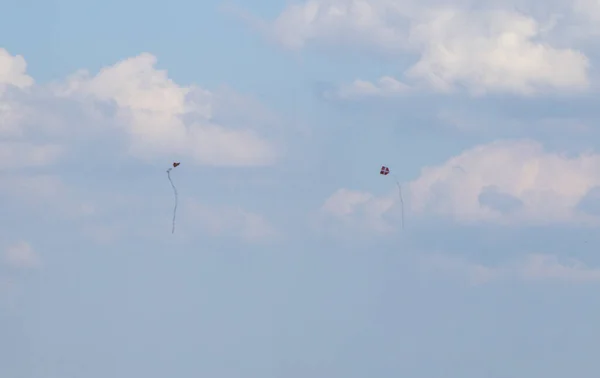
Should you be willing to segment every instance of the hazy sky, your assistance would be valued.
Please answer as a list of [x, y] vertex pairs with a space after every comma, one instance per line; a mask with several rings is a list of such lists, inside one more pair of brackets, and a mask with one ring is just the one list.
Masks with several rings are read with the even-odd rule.
[[[425, 0], [187, 1], [7, 0], [0, 7], [0, 378], [197, 378], [358, 378], [375, 377], [450, 378], [596, 378], [599, 373], [600, 289], [600, 136], [598, 98], [600, 43], [600, 2], [592, 0], [508, 1]], [[175, 160], [182, 164], [171, 172], [179, 194], [175, 234], [170, 234], [174, 197], [165, 171]], [[405, 229], [396, 180], [403, 186]], [[378, 175], [382, 164], [392, 169], [389, 176]]]

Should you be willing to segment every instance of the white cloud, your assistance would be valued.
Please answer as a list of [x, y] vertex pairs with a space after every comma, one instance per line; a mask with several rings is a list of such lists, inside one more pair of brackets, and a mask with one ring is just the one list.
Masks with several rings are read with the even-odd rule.
[[[544, 151], [542, 145], [536, 142], [525, 140], [523, 141], [500, 141], [472, 148], [438, 166], [424, 168], [420, 177], [409, 184], [409, 207], [413, 213], [447, 216], [462, 222], [475, 222], [486, 221], [510, 224], [526, 223], [535, 224], [546, 224], [554, 222], [576, 222], [582, 224], [597, 224], [597, 219], [578, 210], [578, 206], [588, 193], [600, 184], [600, 154], [586, 153], [573, 157]], [[455, 169], [456, 165], [462, 167], [462, 171]]]
[[[383, 52], [394, 57], [401, 53], [418, 54], [420, 59], [406, 73], [408, 78], [439, 91], [445, 92], [464, 87], [472, 93], [481, 95], [490, 92], [506, 92], [524, 95], [560, 90], [578, 91], [589, 88], [588, 70], [590, 63], [583, 53], [572, 49], [553, 47], [548, 38], [549, 33], [561, 19], [554, 14], [542, 13], [550, 19], [537, 20], [535, 14], [527, 15], [515, 12], [513, 5], [488, 2], [478, 5], [476, 11], [470, 2], [455, 1], [453, 5], [436, 1], [427, 2], [382, 0], [308, 0], [302, 3], [288, 6], [270, 25], [271, 34], [284, 46], [291, 49], [302, 49], [309, 45], [354, 47]], [[349, 91], [378, 92], [372, 83], [356, 81]], [[558, 10], [562, 10], [562, 4], [550, 4]], [[347, 85], [341, 91], [348, 91]]]
[[426, 80], [435, 90], [448, 91], [462, 85], [475, 94], [484, 94], [489, 91], [508, 92], [528, 95], [549, 89], [568, 90], [580, 90], [589, 87], [587, 73], [589, 66], [588, 58], [580, 52], [569, 49], [556, 49], [545, 43], [533, 41], [540, 37], [541, 27], [534, 19], [514, 12], [500, 11], [478, 12], [463, 12], [451, 10], [433, 12], [429, 19], [414, 26], [411, 32], [411, 39], [421, 47], [422, 57], [408, 72], [408, 76]]
[[20, 242], [8, 247], [5, 252], [5, 262], [10, 266], [14, 268], [35, 268], [40, 267], [41, 263], [41, 259], [33, 249], [29, 243], [25, 242]]
[[272, 32], [279, 42], [289, 49], [299, 49], [305, 47], [307, 43], [312, 42], [324, 45], [359, 45], [365, 47], [374, 46], [383, 51], [397, 50], [403, 47], [407, 41], [405, 33], [398, 26], [399, 19], [402, 15], [390, 10], [400, 10], [401, 8], [394, 5], [394, 1], [340, 0], [309, 0], [299, 4], [294, 4], [285, 9], [272, 24]]
[[321, 224], [327, 224], [332, 220], [334, 226], [338, 225], [350, 230], [354, 230], [357, 234], [372, 233], [372, 232], [385, 234], [393, 232], [396, 229], [391, 221], [385, 217], [392, 214], [394, 208], [398, 201], [398, 197], [377, 197], [370, 193], [345, 189], [340, 189], [328, 198], [321, 207], [320, 212], [322, 218]]
[[360, 80], [355, 80], [352, 84], [342, 86], [336, 90], [332, 97], [343, 99], [349, 99], [371, 97], [391, 97], [407, 93], [410, 89], [409, 86], [389, 76], [383, 76], [375, 82]]
[[130, 137], [131, 145], [130, 153], [139, 158], [150, 159], [155, 157], [168, 158], [173, 156], [186, 157], [199, 164], [230, 166], [268, 165], [273, 163], [281, 151], [272, 143], [260, 136], [258, 130], [247, 125], [242, 128], [226, 127], [215, 122], [215, 109], [221, 99], [215, 93], [193, 86], [180, 86], [168, 78], [166, 71], [155, 69], [156, 57], [150, 54], [145, 53], [103, 69], [94, 77], [83, 71], [70, 77], [66, 84], [57, 88], [57, 94], [64, 97], [97, 100], [111, 102], [117, 105], [117, 122]]
[[[71, 149], [86, 144], [96, 147], [101, 138], [114, 144], [128, 143], [124, 146], [133, 157], [147, 161], [184, 160], [188, 163], [219, 166], [252, 166], [273, 164], [283, 153], [281, 138], [273, 137], [280, 128], [272, 128], [276, 118], [256, 101], [227, 89], [213, 92], [194, 86], [180, 86], [169, 78], [166, 71], [155, 68], [157, 58], [147, 52], [104, 68], [95, 76], [81, 70], [63, 81], [46, 86], [34, 85], [33, 80], [25, 74], [26, 65], [23, 57], [10, 55], [6, 50], [0, 49], [0, 84], [10, 85], [11, 90], [0, 93], [0, 154], [3, 159], [3, 166], [39, 166], [52, 163]], [[54, 143], [44, 145], [34, 141], [43, 139]], [[117, 154], [112, 145], [111, 155]]]
[[2, 92], [3, 86], [8, 85], [20, 88], [26, 88], [34, 84], [34, 82], [32, 78], [26, 74], [26, 69], [27, 65], [25, 60], [21, 55], [13, 56], [6, 50], [0, 47], [0, 95]]
[[600, 282], [600, 268], [589, 267], [580, 261], [573, 259], [561, 260], [556, 255], [530, 254], [521, 259], [504, 265], [494, 267], [470, 262], [460, 258], [438, 255], [430, 256], [422, 259], [423, 268], [454, 273], [466, 278], [471, 284], [483, 284], [498, 280], [515, 279], [529, 281], [560, 281], [576, 283], [595, 282]]
[[13, 56], [6, 50], [0, 47], [0, 136], [18, 136], [21, 134], [17, 126], [27, 113], [20, 104], [12, 99], [10, 95], [14, 89], [26, 90], [34, 84], [33, 79], [26, 74], [26, 62], [22, 56]]

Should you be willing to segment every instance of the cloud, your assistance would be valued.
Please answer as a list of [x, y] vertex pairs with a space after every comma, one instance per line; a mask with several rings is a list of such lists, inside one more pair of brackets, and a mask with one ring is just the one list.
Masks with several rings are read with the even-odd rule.
[[[499, 141], [474, 147], [438, 166], [423, 168], [420, 177], [409, 184], [409, 207], [413, 213], [448, 217], [461, 222], [469, 223], [482, 221], [507, 224], [544, 224], [570, 222], [582, 225], [589, 224], [597, 224], [597, 218], [580, 210], [580, 203], [590, 190], [600, 185], [600, 154], [584, 153], [574, 157], [544, 151], [540, 143], [528, 140], [516, 141]], [[463, 167], [464, 171], [454, 170], [455, 165]]]
[[[82, 70], [61, 81], [46, 85], [34, 85], [33, 80], [25, 74], [25, 60], [19, 56], [13, 57], [5, 50], [0, 50], [0, 83], [6, 84], [6, 90], [0, 94], [0, 154], [6, 162], [10, 161], [17, 166], [37, 166], [55, 163], [59, 157], [68, 158], [73, 149], [84, 147], [90, 151], [98, 148], [99, 141], [111, 144], [112, 156], [124, 151], [134, 158], [149, 162], [179, 159], [195, 164], [219, 166], [253, 166], [274, 164], [283, 152], [282, 139], [272, 137], [274, 117], [264, 106], [259, 107], [257, 101], [228, 89], [214, 92], [194, 86], [180, 86], [169, 78], [166, 71], [155, 68], [157, 60], [152, 54], [144, 53], [104, 68], [94, 75]], [[223, 124], [218, 120], [225, 120], [230, 124]]]
[[386, 51], [400, 49], [406, 42], [406, 36], [398, 27], [396, 21], [399, 21], [395, 12], [388, 12], [390, 2], [355, 0], [351, 1], [339, 0], [308, 0], [301, 4], [292, 4], [281, 13], [271, 25], [272, 35], [285, 47], [291, 49], [302, 49], [310, 42], [325, 45], [359, 45], [363, 47], [375, 46], [379, 49]]
[[27, 88], [34, 84], [34, 80], [26, 74], [27, 65], [25, 60], [21, 55], [13, 56], [5, 49], [0, 48], [0, 93], [2, 93], [5, 86], [14, 86], [20, 88]]
[[[549, 22], [537, 20], [535, 15], [527, 15], [513, 11], [509, 3], [502, 10], [497, 4], [483, 3], [475, 9], [467, 2], [456, 1], [453, 6], [435, 1], [428, 2], [379, 0], [308, 0], [300, 4], [289, 5], [272, 23], [265, 24], [271, 36], [287, 49], [298, 50], [311, 45], [326, 47], [338, 46], [379, 52], [396, 60], [401, 54], [418, 55], [418, 61], [404, 73], [418, 86], [448, 93], [463, 87], [476, 96], [496, 92], [530, 95], [552, 91], [580, 91], [589, 88], [588, 72], [590, 65], [588, 58], [581, 52], [567, 48], [552, 47], [549, 33], [559, 21], [554, 14]], [[375, 86], [358, 80], [350, 88], [370, 92], [377, 91]], [[342, 91], [348, 91], [348, 86], [342, 86]]]
[[467, 261], [463, 259], [441, 255], [435, 255], [424, 258], [420, 261], [425, 269], [430, 270], [453, 273], [465, 278], [472, 284], [483, 284], [499, 280], [547, 281], [559, 281], [575, 283], [581, 283], [600, 282], [600, 268], [587, 267], [583, 262], [573, 259], [561, 260], [557, 255], [529, 254], [523, 258], [504, 265], [493, 267]]
[[355, 235], [364, 234], [388, 234], [394, 232], [396, 229], [388, 216], [393, 216], [392, 210], [396, 210], [395, 206], [398, 201], [398, 197], [379, 197], [367, 192], [358, 191], [347, 189], [339, 189], [325, 201], [320, 210], [320, 220], [318, 224], [328, 227], [333, 227], [332, 230], [339, 230], [341, 226], [344, 234], [348, 229], [353, 230]]
[[37, 268], [41, 266], [41, 260], [29, 243], [25, 242], [20, 242], [7, 248], [4, 255], [6, 263], [11, 267], [20, 269], [24, 269]]
[[450, 91], [459, 86], [463, 86], [473, 93], [480, 95], [489, 92], [504, 92], [529, 95], [550, 90], [578, 90], [587, 89], [589, 85], [587, 74], [590, 62], [583, 53], [570, 49], [556, 49], [546, 43], [533, 41], [540, 38], [542, 26], [534, 19], [518, 13], [505, 11], [469, 12], [450, 10], [432, 12], [428, 20], [415, 25], [411, 31], [411, 40], [421, 47], [421, 59], [406, 73], [409, 77], [426, 80], [434, 89], [444, 92]]
[[155, 157], [166, 158], [174, 156], [187, 158], [198, 164], [222, 166], [238, 166], [269, 165], [275, 162], [281, 151], [277, 149], [275, 143], [271, 143], [259, 135], [258, 129], [246, 126], [236, 128], [226, 127], [213, 121], [216, 117], [215, 108], [223, 109], [219, 103], [220, 99], [218, 94], [195, 86], [180, 86], [167, 77], [167, 71], [155, 69], [157, 59], [152, 54], [144, 53], [103, 69], [95, 77], [84, 71], [71, 76], [66, 83], [55, 88], [57, 95], [82, 101], [100, 101], [116, 105], [115, 121], [129, 138], [131, 143], [129, 152], [135, 157], [151, 161]]
[[[32, 78], [26, 74], [26, 62], [22, 56], [13, 56], [6, 50], [0, 47], [0, 137], [18, 137], [23, 135], [19, 128], [19, 124], [26, 116], [27, 110], [12, 97], [16, 90], [25, 90], [33, 86], [34, 82]], [[0, 170], [12, 170], [51, 164], [59, 158], [62, 152], [61, 145], [36, 144], [24, 141], [18, 141], [10, 140], [4, 141], [0, 139]]]
[[391, 97], [408, 93], [411, 87], [389, 76], [385, 76], [374, 82], [362, 80], [356, 80], [351, 84], [347, 85], [343, 85], [340, 87], [330, 95], [326, 94], [326, 97], [329, 97], [343, 99], [358, 99], [368, 97], [380, 97], [384, 98]]

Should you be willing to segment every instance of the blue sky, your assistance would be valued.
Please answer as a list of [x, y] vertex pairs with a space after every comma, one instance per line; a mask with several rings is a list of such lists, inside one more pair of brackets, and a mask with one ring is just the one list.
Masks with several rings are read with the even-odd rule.
[[[543, 10], [530, 1], [338, 0], [227, 2], [91, 2], [54, 0], [49, 2], [13, 1], [2, 6], [0, 30], [0, 199], [3, 211], [0, 238], [0, 376], [20, 378], [181, 377], [345, 377], [387, 376], [480, 378], [595, 377], [599, 304], [600, 142], [596, 108], [599, 6], [592, 1], [551, 1]], [[179, 193], [176, 232], [170, 234], [174, 197], [165, 172], [174, 160], [182, 163], [171, 174]], [[396, 183], [402, 183], [405, 228]], [[378, 175], [381, 164], [391, 168], [388, 178]]]

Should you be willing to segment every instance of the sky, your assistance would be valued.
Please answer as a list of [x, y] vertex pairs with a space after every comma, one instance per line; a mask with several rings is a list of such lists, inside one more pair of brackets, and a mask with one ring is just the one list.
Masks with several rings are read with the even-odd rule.
[[[596, 378], [600, 307], [597, 291], [600, 286], [600, 131], [598, 120], [600, 4], [593, 0], [508, 1], [426, 0], [305, 0], [121, 2], [8, 0], [0, 8], [0, 377], [15, 378], [193, 377], [244, 378], [351, 378], [403, 376], [417, 378]], [[171, 232], [175, 199], [166, 171], [174, 161], [182, 163], [170, 172], [178, 192], [175, 232]], [[378, 174], [383, 164], [391, 169], [388, 177]]]

